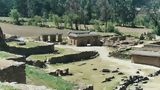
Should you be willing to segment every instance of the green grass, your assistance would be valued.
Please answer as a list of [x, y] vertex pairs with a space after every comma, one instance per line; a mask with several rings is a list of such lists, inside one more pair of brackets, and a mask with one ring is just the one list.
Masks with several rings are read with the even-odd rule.
[[58, 50], [59, 54], [52, 54], [54, 53], [48, 54], [41, 54], [31, 55], [26, 59], [31, 60], [41, 60], [42, 61], [50, 58], [55, 57], [61, 56], [69, 54], [77, 53], [78, 52], [71, 49], [69, 49], [57, 48], [56, 46], [55, 50]]
[[52, 76], [37, 68], [26, 65], [26, 74], [27, 80], [28, 78], [30, 82], [28, 83], [32, 83], [36, 85], [43, 85], [49, 88], [60, 90], [72, 90], [72, 89], [74, 85], [75, 84], [73, 84], [58, 77], [56, 77]]
[[16, 56], [13, 54], [2, 51], [0, 51], [0, 58], [5, 58], [13, 56]]
[[31, 60], [29, 59], [34, 60], [41, 60], [41, 61], [45, 60], [49, 58], [51, 58], [57, 55], [53, 54], [39, 54], [37, 55], [32, 55], [27, 58], [27, 59]]
[[32, 42], [30, 41], [31, 42], [26, 42], [26, 45], [22, 46], [16, 44], [19, 42], [14, 41], [6, 43], [10, 46], [21, 47], [25, 48], [29, 48], [39, 46], [46, 45], [43, 43], [36, 42]]

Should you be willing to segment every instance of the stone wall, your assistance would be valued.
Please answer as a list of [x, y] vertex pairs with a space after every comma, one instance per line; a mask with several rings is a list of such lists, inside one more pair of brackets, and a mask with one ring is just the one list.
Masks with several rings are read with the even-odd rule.
[[160, 45], [154, 44], [146, 44], [148, 45], [144, 45], [143, 49], [142, 47], [141, 49], [147, 51], [160, 51]]
[[3, 82], [13, 82], [22, 83], [26, 83], [26, 79], [25, 75], [26, 77], [25, 70], [25, 64], [23, 63], [20, 64], [20, 63], [16, 65], [12, 65], [8, 67], [2, 69], [1, 67], [0, 74], [0, 81]]
[[150, 65], [160, 67], [160, 58], [159, 57], [149, 56], [144, 56], [136, 55], [132, 55], [132, 61], [133, 63], [142, 64]]
[[66, 55], [59, 57], [54, 57], [48, 60], [48, 63], [52, 64], [61, 63], [67, 63], [79, 61], [91, 59], [95, 58], [100, 55], [99, 54], [99, 53], [95, 51], [85, 51], [87, 52], [83, 52], [75, 54]]
[[26, 62], [26, 57], [20, 55], [16, 55], [16, 57], [12, 56], [14, 57], [9, 57], [5, 59], [9, 60], [12, 60], [18, 62]]
[[131, 59], [130, 51], [133, 49], [130, 47], [127, 48], [120, 48], [115, 50], [111, 52], [109, 52], [109, 56], [112, 57], [123, 59]]
[[68, 44], [70, 45], [83, 46], [87, 46], [87, 44], [90, 44], [92, 46], [99, 46], [103, 45], [101, 44], [99, 36], [88, 36], [84, 37], [69, 37], [68, 40]]
[[10, 50], [6, 52], [15, 53], [13, 54], [23, 55], [27, 56], [35, 54], [40, 54], [53, 53], [54, 51], [54, 43], [53, 45], [39, 46], [30, 48], [26, 48], [14, 47], [9, 47]]

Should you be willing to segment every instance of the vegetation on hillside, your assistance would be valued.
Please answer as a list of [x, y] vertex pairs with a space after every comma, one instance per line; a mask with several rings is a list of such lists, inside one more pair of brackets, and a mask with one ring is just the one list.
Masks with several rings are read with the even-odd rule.
[[40, 85], [44, 86], [43, 85], [48, 87], [49, 88], [60, 90], [72, 90], [74, 86], [75, 85], [71, 83], [60, 78], [61, 77], [56, 77], [52, 76], [37, 68], [27, 65], [26, 66], [26, 76], [28, 80], [28, 81], [32, 81], [30, 82], [36, 85]]
[[[57, 28], [63, 28], [76, 29], [76, 30], [80, 29], [79, 26], [80, 25], [84, 24], [84, 28], [88, 30], [88, 27], [85, 25], [92, 24], [97, 24], [97, 22], [92, 22], [97, 20], [97, 21], [101, 22], [100, 27], [105, 27], [108, 22], [116, 23], [112, 26], [116, 25], [134, 27], [144, 26], [146, 27], [153, 28], [158, 35], [160, 35], [159, 32], [160, 32], [159, 27], [160, 29], [159, 20], [159, 14], [160, 4], [159, 6], [160, 1], [158, 0], [106, 0], [44, 0], [24, 0], [26, 1], [20, 0], [0, 0], [0, 7], [1, 11], [0, 12], [0, 16], [11, 16], [14, 20], [14, 24], [19, 24], [19, 18], [20, 16], [24, 18], [32, 18], [28, 20], [28, 25], [33, 25], [44, 26], [45, 22], [52, 22], [55, 26]], [[98, 31], [103, 32], [103, 30], [108, 31], [107, 29], [100, 30], [99, 28], [94, 28], [95, 31]]]

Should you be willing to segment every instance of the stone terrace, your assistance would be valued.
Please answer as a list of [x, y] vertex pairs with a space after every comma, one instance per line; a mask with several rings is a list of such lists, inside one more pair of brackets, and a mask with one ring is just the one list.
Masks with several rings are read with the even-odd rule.
[[25, 70], [25, 64], [21, 62], [16, 62], [9, 60], [0, 60], [0, 81], [3, 82], [13, 82], [22, 83], [26, 83]]

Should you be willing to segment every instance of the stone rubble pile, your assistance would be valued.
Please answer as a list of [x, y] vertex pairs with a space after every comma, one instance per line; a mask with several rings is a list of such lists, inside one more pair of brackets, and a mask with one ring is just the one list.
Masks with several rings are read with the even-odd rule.
[[70, 73], [68, 68], [63, 70], [59, 69], [55, 70], [54, 72], [50, 72], [49, 75], [58, 76], [66, 76], [70, 75], [68, 76], [72, 75], [74, 75]]
[[[113, 90], [127, 90], [128, 86], [132, 85], [137, 83], [137, 84], [141, 82], [144, 83], [148, 83], [146, 82], [150, 79], [147, 77], [146, 77], [138, 75], [133, 75], [135, 76], [130, 76], [127, 78], [125, 78], [121, 79], [121, 83], [120, 81], [119, 86], [118, 86]], [[134, 88], [137, 88], [136, 90], [143, 90], [141, 86], [140, 88], [138, 85]], [[137, 86], [138, 86], [139, 87], [137, 87]]]

